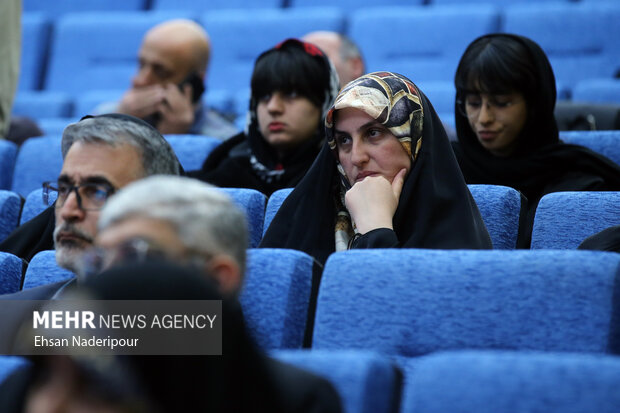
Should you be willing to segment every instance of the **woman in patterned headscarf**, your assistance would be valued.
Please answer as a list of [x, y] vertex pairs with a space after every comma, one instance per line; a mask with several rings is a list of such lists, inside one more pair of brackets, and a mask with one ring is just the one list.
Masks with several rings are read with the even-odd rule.
[[408, 247], [454, 249], [478, 249], [491, 248], [491, 241], [476, 205], [464, 181], [441, 123], [430, 103], [411, 81], [401, 75], [388, 72], [376, 72], [356, 79], [343, 88], [326, 117], [326, 143], [313, 166], [277, 212], [260, 246], [298, 249], [309, 254], [322, 264], [332, 252], [353, 248], [397, 248]]
[[295, 186], [309, 169], [324, 142], [323, 118], [338, 91], [338, 78], [335, 70], [324, 53], [314, 45], [294, 39], [288, 39], [258, 56], [251, 79], [251, 95], [248, 120], [245, 132], [231, 138], [216, 148], [205, 161], [201, 170], [189, 172], [188, 175], [221, 187], [235, 187], [256, 189], [268, 195], [276, 190]]

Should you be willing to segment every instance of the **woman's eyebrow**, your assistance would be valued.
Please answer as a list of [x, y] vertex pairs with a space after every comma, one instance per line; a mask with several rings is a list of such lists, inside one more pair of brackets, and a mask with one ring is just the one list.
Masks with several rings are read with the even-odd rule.
[[[374, 119], [362, 125], [358, 128], [357, 127], [357, 132], [359, 132], [367, 129], [373, 126], [382, 125], [381, 123]], [[335, 129], [335, 133], [338, 134], [344, 134], [349, 135], [349, 133], [348, 132]]]

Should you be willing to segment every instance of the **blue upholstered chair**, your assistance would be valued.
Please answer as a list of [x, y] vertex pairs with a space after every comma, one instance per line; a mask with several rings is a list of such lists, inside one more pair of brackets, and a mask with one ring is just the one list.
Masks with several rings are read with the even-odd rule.
[[568, 353], [494, 352], [467, 351], [438, 353], [414, 360], [405, 368], [406, 382], [403, 393], [402, 413], [436, 413], [440, 412], [461, 413], [503, 413], [526, 412], [564, 413], [614, 413], [620, 411], [620, 392], [617, 387], [620, 382], [620, 358], [614, 356]]
[[267, 201], [267, 206], [266, 206], [264, 223], [263, 228], [263, 236], [268, 228], [273, 218], [284, 201], [294, 188], [285, 188], [273, 192]]
[[309, 303], [312, 272], [312, 258], [303, 252], [283, 249], [250, 249], [248, 253], [248, 261], [244, 286], [240, 299], [247, 326], [258, 345], [264, 349], [290, 349], [301, 348], [303, 340]]
[[588, 79], [581, 81], [573, 88], [572, 95], [572, 100], [580, 102], [602, 103], [613, 104], [620, 104], [620, 79], [602, 78], [600, 79]]
[[582, 241], [589, 236], [599, 232], [606, 228], [620, 224], [620, 192], [589, 192], [562, 192], [547, 194], [542, 198], [537, 206], [532, 235], [531, 249], [576, 249]]
[[[49, 42], [49, 37], [51, 26], [49, 19], [44, 13], [32, 12], [28, 12], [25, 6], [22, 15], [22, 44], [28, 46], [21, 49], [20, 70], [18, 88], [19, 91], [32, 90], [36, 90], [40, 88], [42, 83], [44, 73], [43, 71], [48, 52]], [[26, 4], [33, 0], [26, 0]]]
[[25, 197], [34, 190], [41, 188], [44, 181], [53, 181], [57, 179], [62, 167], [61, 136], [46, 136], [42, 137], [29, 138], [21, 146], [17, 156], [13, 177], [12, 190]]
[[222, 141], [214, 137], [199, 135], [184, 135], [180, 134], [174, 135], [170, 134], [165, 136], [178, 158], [185, 171], [188, 171], [200, 169], [204, 161], [209, 155]]
[[15, 98], [12, 113], [17, 115], [30, 117], [35, 119], [42, 118], [67, 117], [71, 115], [73, 111], [73, 100], [69, 94], [59, 91], [20, 91]]
[[262, 237], [266, 200], [266, 196], [257, 190], [245, 188], [221, 188], [221, 190], [231, 197], [236, 204], [245, 212], [249, 231], [249, 248], [257, 247]]
[[283, 7], [284, 0], [209, 0], [208, 4], [204, 2], [193, 0], [151, 0], [152, 2], [151, 8], [154, 10], [191, 10], [197, 12], [202, 12], [206, 10], [231, 9], [252, 9], [273, 8], [275, 9]]
[[4, 140], [0, 140], [0, 189], [10, 189], [14, 172], [15, 164], [17, 156], [18, 148], [16, 144], [12, 142]]
[[480, 349], [531, 350], [566, 352], [620, 352], [620, 326], [614, 318], [618, 286], [617, 276], [620, 254], [599, 251], [465, 250], [380, 249], [376, 250], [354, 250], [332, 254], [326, 263], [320, 285], [314, 329], [313, 349], [365, 349], [399, 357], [418, 356], [436, 351], [473, 348]]
[[12, 254], [4, 252], [0, 252], [0, 294], [13, 293], [19, 291], [22, 277], [22, 260], [16, 256]]
[[20, 368], [27, 366], [29, 363], [26, 359], [22, 357], [12, 356], [8, 356], [2, 355], [0, 358], [0, 386], [4, 380], [15, 371]]
[[33, 257], [28, 266], [25, 275], [22, 289], [27, 289], [43, 285], [50, 284], [75, 277], [75, 274], [70, 271], [60, 267], [57, 265], [55, 257], [55, 251], [51, 250], [39, 252]]
[[33, 218], [42, 212], [48, 207], [51, 206], [56, 199], [57, 193], [54, 192], [49, 195], [48, 203], [45, 205], [43, 198], [43, 192], [42, 188], [33, 191], [27, 195], [24, 203], [22, 207], [22, 211], [19, 223], [21, 225]]
[[4, 190], [0, 190], [0, 241], [3, 241], [18, 225], [22, 203], [19, 195], [11, 191]]
[[119, 11], [142, 10], [146, 8], [147, 0], [90, 0], [86, 1], [80, 0], [64, 0], [60, 2], [52, 3], [45, 0], [24, 0], [24, 11], [31, 12], [35, 11], [44, 13], [47, 15], [55, 18], [68, 13], [88, 11]]
[[603, 131], [564, 131], [560, 132], [560, 137], [564, 142], [584, 146], [600, 154], [605, 156], [620, 165], [620, 130], [607, 130]]
[[491, 5], [479, 4], [465, 8], [460, 5], [436, 7], [420, 6], [363, 8], [349, 14], [349, 25], [347, 33], [358, 45], [363, 52], [367, 67], [367, 71], [388, 70], [400, 73], [408, 77], [415, 83], [423, 83], [431, 81], [452, 82], [460, 56], [471, 41], [483, 34], [500, 31], [500, 15], [499, 8]]
[[[354, 10], [377, 6], [377, 2], [373, 0], [340, 0], [336, 2], [328, 0], [289, 0], [290, 7], [298, 8], [305, 7], [315, 7], [319, 6], [324, 7], [332, 7], [336, 6], [345, 11], [350, 12]], [[381, 2], [381, 6], [410, 6], [423, 5], [426, 0], [385, 0]]]
[[401, 373], [397, 366], [387, 358], [375, 353], [348, 350], [336, 351], [280, 350], [271, 352], [272, 356], [279, 360], [312, 372], [328, 379], [340, 395], [343, 412], [348, 413], [381, 413], [396, 412], [400, 401], [396, 398], [400, 394], [401, 378]]
[[495, 249], [515, 249], [519, 223], [519, 217], [521, 206], [521, 194], [513, 188], [505, 186], [495, 185], [468, 185], [481, 214], [489, 233]]
[[71, 123], [77, 122], [81, 118], [67, 117], [53, 117], [51, 118], [43, 118], [37, 119], [37, 123], [46, 136], [61, 135], [66, 127]]

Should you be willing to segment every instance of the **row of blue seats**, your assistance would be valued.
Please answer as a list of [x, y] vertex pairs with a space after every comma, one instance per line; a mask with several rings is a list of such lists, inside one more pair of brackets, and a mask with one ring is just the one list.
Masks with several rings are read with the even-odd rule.
[[[62, 167], [62, 159], [60, 147], [61, 135], [32, 138], [28, 139], [19, 149], [13, 142], [0, 140], [0, 189], [11, 190], [25, 197], [36, 189], [40, 189], [42, 182], [56, 180]], [[184, 169], [188, 171], [199, 169], [204, 161], [213, 149], [222, 142], [215, 138], [197, 135], [165, 135], [176, 153]], [[620, 165], [620, 131], [564, 131], [559, 135], [563, 141], [584, 146], [607, 157]], [[63, 129], [67, 123], [62, 123]]]
[[574, 85], [580, 80], [595, 78], [611, 78], [618, 67], [620, 48], [615, 40], [620, 36], [620, 5], [616, 2], [545, 2], [501, 7], [489, 4], [371, 7], [346, 12], [336, 7], [317, 7], [280, 9], [220, 10], [201, 12], [190, 10], [151, 11], [147, 12], [71, 13], [52, 21], [43, 14], [23, 13], [24, 44], [20, 90], [41, 89], [74, 93], [105, 89], [125, 89], [135, 69], [136, 54], [144, 32], [157, 23], [173, 17], [193, 18], [205, 26], [212, 40], [213, 54], [208, 75], [209, 88], [226, 89], [234, 92], [247, 89], [254, 61], [260, 53], [287, 37], [299, 37], [312, 30], [330, 30], [347, 33], [362, 49], [369, 71], [389, 69], [403, 74], [418, 82], [451, 81], [458, 61], [469, 41], [485, 33], [501, 31], [523, 34], [539, 42], [549, 56], [560, 85]]
[[[617, 384], [620, 380], [620, 357], [582, 354], [469, 351], [441, 352], [412, 360], [401, 368], [397, 368], [390, 360], [380, 354], [355, 350], [321, 351], [286, 350], [271, 352], [272, 357], [311, 371], [328, 379], [338, 392], [344, 413], [496, 413], [533, 412], [558, 413], [616, 413], [620, 408], [620, 394], [617, 390]], [[15, 370], [26, 367], [29, 363], [25, 358], [0, 356], [0, 382]]]
[[[574, 250], [463, 250], [379, 249], [375, 250], [355, 250], [333, 253], [326, 262], [319, 287], [313, 326], [312, 348], [322, 350], [353, 349], [375, 351], [390, 356], [397, 362], [437, 351], [475, 349], [581, 352], [620, 354], [619, 294], [620, 280], [620, 253]], [[262, 349], [294, 349], [302, 346], [310, 302], [312, 275], [312, 258], [303, 252], [285, 249], [249, 249], [245, 284], [240, 299], [248, 330]], [[57, 266], [53, 251], [42, 251], [33, 258], [25, 274], [23, 289], [72, 278], [73, 274]], [[18, 292], [21, 276], [21, 260], [7, 253], [0, 253], [0, 293]]]
[[[14, 101], [12, 112], [16, 115], [29, 117], [38, 121], [45, 133], [49, 134], [53, 131], [43, 129], [47, 125], [39, 120], [54, 118], [80, 118], [85, 115], [92, 114], [101, 103], [118, 101], [126, 90], [107, 90], [94, 90], [75, 94], [58, 91], [20, 91]], [[565, 96], [570, 95], [572, 101], [600, 104], [620, 104], [620, 79], [592, 79], [584, 80], [564, 88], [560, 92]], [[233, 117], [240, 119], [238, 127], [242, 128], [246, 113], [248, 109], [250, 93], [249, 89], [234, 92], [223, 89], [209, 89], [203, 99], [205, 104]], [[418, 86], [430, 100], [441, 119], [449, 124], [453, 124], [454, 110], [456, 90], [452, 82], [442, 81], [418, 82]]]

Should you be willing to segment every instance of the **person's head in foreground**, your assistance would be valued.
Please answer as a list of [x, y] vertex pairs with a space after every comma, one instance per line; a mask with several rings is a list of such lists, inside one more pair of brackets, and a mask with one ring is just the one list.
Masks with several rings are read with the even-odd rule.
[[470, 44], [462, 56], [455, 75], [455, 83], [457, 94], [455, 117], [458, 139], [464, 151], [486, 153], [490, 156], [503, 157], [517, 156], [533, 152], [546, 145], [558, 142], [558, 132], [554, 114], [556, 95], [555, 78], [550, 64], [543, 50], [533, 41], [525, 37], [508, 34], [492, 34], [478, 38]]
[[342, 87], [365, 73], [365, 65], [358, 46], [350, 39], [345, 35], [337, 32], [325, 31], [316, 31], [306, 34], [301, 40], [311, 43], [319, 47], [322, 51], [326, 53], [333, 64], [338, 74], [340, 81], [340, 86]]
[[130, 182], [155, 174], [179, 175], [180, 169], [179, 162], [171, 147], [158, 131], [143, 121], [128, 115], [110, 114], [84, 119], [65, 128], [62, 139], [63, 166], [57, 181], [44, 183], [44, 199], [56, 195], [54, 242], [57, 263], [62, 267], [76, 272], [84, 252], [90, 248], [97, 233], [97, 222], [101, 209], [109, 197]]
[[442, 125], [427, 99], [410, 80], [399, 74], [388, 72], [377, 72], [365, 75], [351, 82], [340, 91], [325, 120], [327, 143], [311, 169], [281, 207], [266, 234], [261, 246], [286, 247], [300, 249], [323, 261], [330, 252], [352, 248], [375, 247], [471, 248], [489, 248], [490, 240], [477, 208], [464, 182]]
[[[209, 274], [214, 279], [222, 294], [235, 297], [241, 290], [245, 268], [248, 233], [245, 215], [225, 193], [210, 185], [191, 178], [163, 176], [154, 176], [132, 183], [113, 196], [101, 211], [98, 227], [98, 233], [95, 243], [99, 250], [98, 270], [128, 260], [146, 260], [156, 257], [164, 257], [172, 261], [194, 266], [199, 273]], [[97, 269], [91, 267], [90, 272]]]

